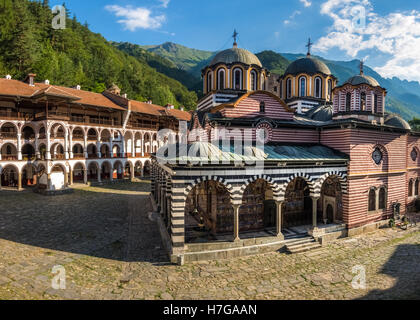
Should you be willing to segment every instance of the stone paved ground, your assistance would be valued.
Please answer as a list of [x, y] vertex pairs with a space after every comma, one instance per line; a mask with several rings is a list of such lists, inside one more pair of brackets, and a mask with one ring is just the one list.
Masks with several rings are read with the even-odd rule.
[[[198, 263], [182, 266], [169, 265], [161, 244], [156, 225], [147, 217], [151, 208], [148, 200], [149, 182], [134, 183], [119, 184], [93, 188], [79, 187], [74, 194], [48, 198], [32, 193], [10, 193], [0, 192], [0, 299], [356, 299], [420, 299], [420, 226], [407, 231], [386, 229], [368, 235], [336, 241], [317, 252], [312, 252], [301, 255], [290, 255], [274, 253], [225, 261]], [[51, 288], [52, 268], [57, 265], [64, 265], [66, 273], [66, 290], [55, 290]], [[353, 289], [351, 283], [354, 276], [352, 269], [356, 264], [366, 267], [367, 290]]]

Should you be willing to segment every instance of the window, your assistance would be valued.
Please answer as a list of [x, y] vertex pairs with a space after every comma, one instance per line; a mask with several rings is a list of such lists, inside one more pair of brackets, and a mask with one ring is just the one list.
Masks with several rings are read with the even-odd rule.
[[331, 101], [332, 97], [332, 80], [328, 80], [328, 92], [329, 98]]
[[240, 69], [235, 69], [234, 72], [234, 89], [237, 90], [242, 90], [242, 70]]
[[225, 89], [225, 71], [224, 69], [220, 69], [218, 72], [218, 90], [222, 90]]
[[207, 76], [207, 92], [211, 92], [212, 90], [212, 75], [210, 71]]
[[366, 111], [366, 93], [364, 92], [361, 93], [360, 102], [360, 111]]
[[412, 161], [416, 161], [418, 157], [418, 154], [416, 148], [413, 148], [411, 153], [411, 157]]
[[288, 80], [287, 78], [286, 85], [286, 89], [287, 99], [290, 99], [292, 95], [292, 82], [290, 78]]
[[305, 77], [301, 77], [299, 81], [299, 96], [301, 97], [305, 97], [306, 95], [306, 79]]
[[382, 187], [379, 192], [379, 209], [382, 210], [386, 208], [386, 189], [383, 187]]
[[263, 101], [261, 101], [260, 106], [260, 113], [265, 113], [265, 102]]
[[277, 92], [277, 86], [274, 86], [273, 90], [275, 91], [273, 92]]
[[321, 78], [317, 77], [315, 80], [315, 97], [318, 98], [322, 98], [322, 82]]
[[418, 178], [415, 182], [415, 185], [414, 192], [415, 190], [414, 194], [415, 196], [419, 196], [419, 181]]
[[410, 179], [408, 187], [408, 197], [412, 197], [413, 195], [413, 181], [414, 180]]
[[252, 91], [256, 91], [257, 89], [257, 83], [258, 79], [257, 74], [255, 70], [252, 70], [251, 73], [251, 89]]
[[378, 96], [376, 93], [374, 96], [374, 113], [378, 113]]
[[350, 92], [346, 94], [346, 112], [350, 112], [351, 110], [351, 100], [352, 96]]
[[376, 211], [376, 190], [374, 189], [370, 189], [369, 194], [369, 207], [368, 211]]

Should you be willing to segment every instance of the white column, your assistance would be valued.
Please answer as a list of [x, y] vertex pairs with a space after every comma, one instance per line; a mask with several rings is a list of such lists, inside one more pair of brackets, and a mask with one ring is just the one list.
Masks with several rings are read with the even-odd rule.
[[22, 152], [21, 147], [22, 149], [21, 133], [18, 133], [17, 136], [17, 146], [18, 160], [22, 160]]
[[233, 206], [234, 210], [234, 242], [240, 241], [239, 232], [239, 215], [240, 205], [235, 205]]
[[46, 132], [46, 160], [51, 160], [51, 145], [50, 136], [50, 132], [48, 132], [50, 131]]

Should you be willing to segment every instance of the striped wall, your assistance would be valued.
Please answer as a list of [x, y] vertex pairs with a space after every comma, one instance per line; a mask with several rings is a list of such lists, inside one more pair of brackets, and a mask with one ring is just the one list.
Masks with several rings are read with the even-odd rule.
[[[271, 118], [278, 119], [292, 120], [295, 115], [291, 112], [287, 111], [283, 105], [278, 101], [272, 97], [266, 94], [254, 94], [242, 100], [236, 107], [232, 108], [225, 108], [220, 111], [224, 117], [239, 118], [253, 118], [257, 116], [263, 116]], [[260, 111], [260, 104], [263, 100], [265, 103], [265, 113], [261, 114]]]
[[[224, 185], [230, 194], [232, 205], [242, 205], [242, 200], [245, 189], [251, 183], [259, 179], [263, 179], [270, 184], [274, 192], [274, 200], [279, 201], [284, 201], [287, 186], [296, 178], [302, 178], [307, 182], [310, 189], [310, 195], [316, 198], [320, 197], [322, 185], [328, 177], [337, 177], [341, 183], [344, 197], [347, 192], [347, 168], [338, 166], [309, 168], [265, 168], [263, 173], [259, 170], [254, 168], [216, 167], [209, 168], [203, 167], [196, 167], [188, 168], [182, 167], [172, 168], [172, 174], [168, 173], [168, 168], [158, 163], [154, 159], [153, 164], [153, 173], [152, 180], [159, 184], [152, 188], [155, 199], [159, 204], [162, 198], [160, 195], [164, 192], [171, 197], [170, 214], [171, 223], [170, 228], [170, 234], [172, 241], [172, 255], [183, 254], [185, 239], [185, 212], [186, 200], [189, 193], [194, 187], [202, 182], [209, 180], [216, 181]], [[170, 185], [170, 193], [168, 193], [168, 185]], [[163, 181], [170, 181], [170, 183], [163, 183]]]

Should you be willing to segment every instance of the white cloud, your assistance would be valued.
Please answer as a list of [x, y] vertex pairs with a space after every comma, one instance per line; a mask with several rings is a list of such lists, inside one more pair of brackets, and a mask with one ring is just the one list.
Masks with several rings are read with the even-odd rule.
[[288, 25], [292, 23], [296, 17], [297, 16], [301, 14], [301, 12], [297, 10], [293, 12], [292, 15], [289, 16], [289, 19], [285, 20], [284, 23], [284, 24]]
[[[166, 20], [166, 16], [162, 14], [163, 15], [154, 15], [150, 9], [139, 7], [126, 6], [124, 7], [116, 5], [108, 5], [104, 8], [109, 11], [115, 14], [118, 18], [119, 17], [123, 18], [117, 21], [117, 22], [124, 25], [125, 29], [132, 31], [136, 31], [138, 29], [159, 29]], [[167, 4], [170, 1], [166, 1]]]
[[312, 4], [313, 3], [309, 0], [298, 0], [306, 7], [310, 7]]
[[[420, 39], [420, 12], [415, 10], [408, 12], [395, 12], [382, 16], [374, 12], [372, 5], [368, 0], [328, 0], [323, 3], [321, 7], [321, 13], [327, 15], [333, 19], [333, 25], [326, 36], [320, 38], [313, 49], [323, 52], [335, 47], [344, 51], [350, 56], [354, 58], [361, 54], [362, 51], [368, 50], [371, 55], [374, 51], [390, 56], [383, 66], [374, 69], [384, 77], [391, 77], [396, 76], [404, 79], [420, 81]], [[363, 19], [358, 19], [361, 7], [365, 8], [366, 24], [363, 28]]]
[[167, 8], [171, 0], [159, 0], [160, 3], [161, 1], [161, 6], [165, 8]]

